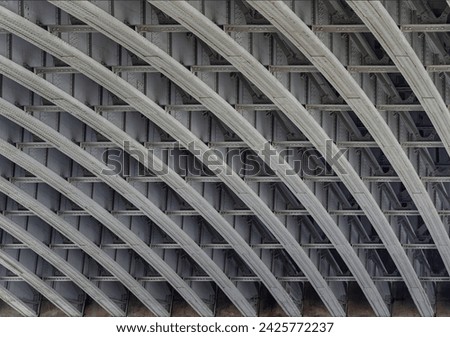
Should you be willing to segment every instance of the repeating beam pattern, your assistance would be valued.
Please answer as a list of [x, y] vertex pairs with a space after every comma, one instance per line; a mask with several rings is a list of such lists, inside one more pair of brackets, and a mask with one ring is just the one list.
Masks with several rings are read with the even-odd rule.
[[445, 315], [445, 293], [449, 283], [448, 240], [450, 155], [447, 137], [450, 59], [446, 2], [313, 1], [295, 2], [238, 0], [220, 1], [129, 1], [125, 7], [121, 1], [49, 1], [40, 3], [26, 0], [5, 2], [0, 9], [0, 176], [0, 219], [0, 248], [3, 266], [0, 272], [0, 299], [22, 316], [53, 315], [135, 315], [262, 315], [397, 315], [407, 308], [415, 316]]

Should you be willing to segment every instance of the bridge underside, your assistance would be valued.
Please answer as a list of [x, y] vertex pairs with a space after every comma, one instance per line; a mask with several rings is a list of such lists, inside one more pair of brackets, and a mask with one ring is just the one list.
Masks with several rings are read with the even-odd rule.
[[0, 316], [253, 316], [450, 316], [450, 111], [450, 5], [444, 0], [373, 1], [315, 0], [290, 1], [224, 0], [167, 1], [126, 0], [72, 1], [5, 0], [0, 2], [0, 261]]

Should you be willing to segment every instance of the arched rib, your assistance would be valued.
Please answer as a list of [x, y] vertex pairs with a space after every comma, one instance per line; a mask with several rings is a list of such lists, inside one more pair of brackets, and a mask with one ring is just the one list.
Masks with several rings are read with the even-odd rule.
[[[319, 293], [330, 297], [326, 301], [331, 312], [335, 315], [344, 315], [341, 305], [330, 289], [328, 285], [295, 239], [291, 235], [281, 222], [250, 188], [234, 173], [232, 179], [233, 184], [231, 188], [237, 193], [245, 192], [247, 200], [254, 200], [252, 202], [246, 201], [254, 211], [269, 227], [274, 225], [278, 226], [273, 231], [287, 250], [292, 255], [294, 260], [310, 279]], [[72, 97], [59, 90], [46, 81], [23, 68], [19, 70], [19, 66], [4, 58], [0, 58], [0, 71], [13, 79], [38, 93], [56, 104], [61, 104], [62, 99], [74, 101]], [[90, 115], [97, 120], [96, 124], [92, 126], [92, 122], [83, 120], [100, 132], [103, 130], [95, 125], [101, 125], [104, 129], [107, 122], [92, 111], [90, 111]], [[88, 110], [85, 106], [78, 102], [79, 111], [76, 116], [86, 115]], [[121, 137], [114, 138], [124, 140], [125, 137], [133, 141], [130, 137], [123, 133]], [[210, 150], [204, 144], [203, 151]], [[230, 169], [221, 176], [229, 175]], [[145, 151], [141, 144], [135, 144]], [[52, 97], [48, 97], [48, 92], [52, 92]], [[104, 135], [110, 137], [111, 132]], [[193, 141], [198, 142], [198, 139], [192, 138]], [[238, 190], [233, 186], [239, 186]], [[331, 225], [334, 229], [335, 224]], [[117, 129], [111, 125], [111, 128]], [[116, 141], [117, 145], [121, 144]]]
[[[417, 302], [423, 315], [434, 315], [428, 298], [413, 268], [388, 222], [384, 216], [375, 200], [352, 166], [344, 156], [334, 156], [340, 151], [329, 137], [292, 94], [283, 86], [249, 53], [198, 11], [184, 1], [151, 1], [149, 2], [165, 12], [188, 28], [225, 57], [276, 104], [308, 138], [329, 162], [366, 214], [382, 239], [407, 283], [412, 296]], [[291, 190], [295, 191], [296, 184], [288, 184]]]
[[[57, 174], [49, 169], [20, 150], [4, 141], [0, 139], [0, 154], [33, 174], [88, 212], [92, 216], [113, 232], [139, 254], [163, 276], [168, 280], [168, 281], [199, 314], [203, 316], [213, 316], [211, 311], [188, 285], [169, 267], [165, 261], [160, 258], [136, 235], [127, 228], [115, 217], [93, 200]], [[164, 215], [165, 221], [172, 221], [165, 215]], [[172, 227], [177, 226], [173, 222]], [[226, 278], [224, 274], [221, 278]], [[86, 159], [92, 160], [90, 157]]]
[[[64, 259], [58, 255], [51, 249], [25, 230], [6, 217], [0, 214], [0, 228], [25, 244], [28, 248], [32, 250], [42, 258], [69, 277], [74, 284], [75, 284], [113, 316], [119, 317], [121, 316], [125, 316], [125, 313], [118, 307], [116, 303], [109, 298], [104, 292], [97, 287], [79, 271]], [[13, 148], [13, 146], [8, 144], [2, 140], [0, 140], [0, 149], [5, 144]], [[15, 151], [21, 153], [18, 155], [25, 154], [18, 149]]]
[[366, 25], [377, 39], [397, 67], [408, 83], [430, 119], [434, 128], [437, 132], [450, 156], [450, 113], [443, 99], [419, 58], [395, 22], [381, 2], [377, 1], [359, 1], [347, 1], [350, 6]]
[[[131, 202], [137, 202], [136, 206], [147, 216], [171, 236], [207, 272], [242, 313], [246, 316], [254, 316], [255, 312], [253, 308], [232, 282], [201, 248], [172, 220], [148, 199], [122, 179], [114, 176], [106, 176], [103, 172], [109, 169], [94, 157], [89, 155], [79, 147], [66, 139], [64, 148], [54, 137], [48, 141], [51, 142], [67, 155], [85, 167], [95, 167], [95, 174], [112, 187], [117, 189], [126, 198]], [[31, 90], [35, 91], [43, 97], [53, 102], [88, 124], [99, 132], [112, 129], [122, 132], [114, 139], [133, 140], [128, 135], [69, 95], [36, 75], [6, 58], [0, 56], [0, 73], [10, 77]], [[54, 174], [51, 179], [52, 186], [83, 207], [87, 205], [92, 206], [87, 209], [93, 216], [126, 242], [148, 262], [154, 263], [159, 258], [150, 252], [148, 246], [138, 237], [130, 231], [117, 219], [99, 205], [95, 208], [90, 198], [86, 198], [73, 186]], [[172, 284], [201, 315], [210, 315], [209, 309], [199, 302], [199, 299], [176, 274], [167, 267], [160, 267], [159, 271], [170, 279]], [[27, 170], [37, 175], [43, 174], [28, 165]], [[58, 133], [52, 129], [47, 127], [48, 132], [39, 137], [45, 137], [51, 130], [54, 136]], [[162, 265], [159, 261], [155, 266]], [[131, 195], [138, 196], [133, 199]], [[26, 165], [26, 160], [21, 164]], [[117, 141], [118, 146], [121, 142]]]
[[[0, 265], [3, 265], [7, 269], [14, 273], [36, 290], [68, 316], [71, 317], [81, 317], [82, 313], [76, 308], [60, 294], [22, 264], [3, 250], [0, 248]], [[0, 178], [2, 180], [5, 178]]]
[[[75, 2], [60, 1], [52, 3], [84, 21], [128, 49], [163, 73], [175, 83], [202, 103], [230, 127], [253, 149], [259, 154], [269, 143], [241, 115], [213, 90], [166, 53], [122, 23], [94, 5], [87, 2]], [[308, 194], [303, 197], [302, 203], [307, 198], [321, 213], [321, 217], [316, 219], [334, 244], [338, 247], [338, 251], [348, 264], [361, 267], [360, 272], [355, 274], [357, 278], [365, 271], [354, 251], [348, 246], [340, 244], [346, 240], [324, 208], [299, 177], [296, 177], [296, 184], [302, 187], [294, 192]], [[297, 263], [303, 269], [299, 255], [294, 252], [302, 250], [297, 241], [293, 239], [289, 232], [283, 229], [272, 228], [271, 224], [276, 224], [281, 228], [279, 222], [276, 218], [264, 215], [261, 210], [267, 207], [263, 204], [257, 207], [252, 207], [252, 202], [247, 202], [251, 209], [255, 211], [255, 215], [259, 216], [274, 234], [286, 248]], [[278, 173], [282, 171], [293, 170], [289, 165], [279, 158], [278, 153], [272, 159], [261, 156], [282, 179], [286, 182], [285, 175]], [[372, 282], [373, 292], [366, 291], [367, 294], [373, 297], [372, 304], [381, 302], [380, 297], [376, 298], [377, 289]], [[374, 311], [384, 316], [389, 311], [382, 303], [379, 307], [374, 306]], [[365, 281], [370, 278], [368, 274], [359, 280], [363, 289], [369, 288]], [[331, 312], [330, 300], [322, 295], [322, 298]], [[156, 56], [148, 57], [148, 52]], [[225, 178], [225, 182], [230, 180]]]
[[[30, 210], [40, 218], [68, 238], [106, 269], [131, 291], [143, 304], [158, 316], [168, 316], [168, 313], [157, 300], [150, 295], [147, 290], [116, 262], [85, 236], [79, 232], [72, 226], [42, 204], [30, 196], [20, 189], [3, 178], [0, 178], [0, 191], [7, 195], [12, 199]], [[4, 107], [5, 102], [8, 106], [10, 104], [0, 98], [0, 114], [10, 107]], [[89, 208], [90, 205], [84, 206]]]
[[[239, 178], [230, 168], [226, 167], [221, 159], [216, 156], [211, 156], [208, 147], [191, 133], [186, 132], [184, 126], [166, 113], [155, 103], [131, 85], [80, 51], [20, 16], [0, 6], [1, 26], [58, 57], [127, 102], [179, 140], [186, 146], [194, 143], [194, 150], [199, 150], [199, 158], [205, 160], [206, 153], [210, 163], [216, 170], [224, 168], [224, 176], [230, 176]], [[278, 303], [289, 316], [300, 316], [300, 311], [290, 296], [264, 263], [232, 226], [188, 183], [156, 157], [152, 157], [150, 164], [144, 160], [143, 164], [152, 171], [165, 174], [160, 174], [161, 179], [177, 192], [181, 197], [189, 203], [232, 245], [234, 249], [258, 276]], [[95, 129], [121, 145], [124, 139], [131, 138], [125, 133], [106, 129], [105, 120]], [[126, 189], [132, 189], [129, 193], [121, 194], [136, 205], [147, 205], [148, 200], [126, 183]], [[252, 189], [242, 190], [247, 184], [235, 186], [230, 185], [239, 197], [246, 197], [246, 192]], [[147, 149], [134, 140], [129, 143], [143, 153], [148, 153]], [[148, 217], [152, 218], [145, 206], [141, 207]], [[318, 274], [318, 270], [314, 267], [309, 275]], [[68, 104], [64, 110], [71, 110], [73, 104]], [[320, 290], [328, 291], [329, 287], [320, 288]], [[235, 298], [229, 297], [232, 301], [237, 302]]]
[[[116, 176], [108, 176], [102, 173], [109, 168], [50, 127], [5, 101], [0, 99], [0, 114], [36, 134], [41, 138], [50, 143], [76, 162], [85, 167], [137, 206], [147, 216], [157, 224], [163, 224], [162, 228], [171, 236], [194, 258], [198, 258], [197, 262], [217, 283], [230, 298], [244, 315], [254, 315], [255, 311], [227, 276], [220, 269], [200, 247], [156, 206], [123, 179]], [[30, 172], [41, 176], [51, 183], [54, 188], [63, 191], [65, 195], [87, 210], [98, 219], [109, 224], [111, 230], [117, 233], [123, 238], [127, 238], [127, 242], [133, 247], [142, 246], [142, 241], [120, 224], [110, 214], [100, 207], [96, 207], [90, 198], [83, 198], [77, 189], [70, 188], [67, 182], [63, 184], [63, 180], [38, 169], [42, 166], [36, 165], [34, 169], [29, 166]], [[179, 290], [185, 292], [189, 291], [184, 283], [180, 284], [176, 278], [172, 277], [172, 282], [182, 289]], [[147, 251], [140, 250], [146, 259], [153, 258], [151, 251], [147, 246]], [[165, 275], [169, 275], [170, 270], [159, 268]], [[194, 307], [198, 308], [198, 304], [193, 303]], [[22, 158], [17, 157], [17, 163]], [[3, 155], [8, 156], [5, 150]], [[12, 108], [14, 112], [7, 111]], [[158, 263], [153, 265], [158, 268]], [[23, 161], [21, 164], [26, 165]], [[10, 154], [9, 156], [16, 158]]]
[[0, 285], [0, 299], [16, 311], [25, 317], [36, 317], [38, 314], [27, 305], [23, 301], [10, 291], [4, 287], [5, 286]]
[[[264, 2], [248, 1], [251, 5], [259, 11], [279, 29], [323, 74], [341, 95], [364, 124], [390, 162], [407, 189], [437, 246], [438, 250], [447, 269], [450, 273], [450, 240], [434, 204], [409, 159], [391, 130], [366, 94], [335, 56], [286, 4], [280, 2], [268, 1]], [[432, 315], [433, 311], [426, 295], [414, 290], [419, 288], [419, 281], [415, 282], [402, 273], [404, 279], [410, 290], [413, 299], [422, 315]], [[404, 266], [399, 258], [400, 251], [399, 246], [396, 250], [392, 249], [391, 254], [401, 273]], [[354, 1], [355, 6], [360, 6], [360, 1]], [[369, 15], [376, 15], [374, 12]]]

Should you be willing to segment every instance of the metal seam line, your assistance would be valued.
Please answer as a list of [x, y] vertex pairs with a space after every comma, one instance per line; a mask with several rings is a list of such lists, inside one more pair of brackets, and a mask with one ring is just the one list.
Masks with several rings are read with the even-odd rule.
[[[81, 289], [93, 299], [109, 313], [113, 316], [125, 316], [125, 313], [100, 289], [96, 286], [79, 271], [68, 262], [39, 240], [9, 219], [2, 215], [0, 215], [0, 228], [11, 235], [24, 243], [28, 248], [32, 250], [42, 258], [51, 264], [57, 269], [64, 273]], [[7, 143], [0, 139], [0, 148]], [[20, 150], [16, 149], [17, 152], [21, 152]], [[14, 147], [8, 144], [10, 147], [15, 148]]]
[[[262, 148], [261, 140], [267, 143], [267, 141], [225, 101], [199, 79], [164, 52], [105, 12], [94, 6], [85, 2], [78, 2], [75, 4], [68, 4], [65, 2], [55, 2], [54, 4], [98, 29], [101, 32], [122, 45], [126, 45], [128, 49], [151, 64], [209, 108], [214, 113], [223, 120], [244, 139], [247, 139], [247, 143], [253, 148]], [[145, 57], [149, 50], [153, 54], [158, 55], [158, 57]], [[342, 254], [344, 261], [348, 259], [348, 255], [352, 258], [352, 251], [350, 254]], [[253, 135], [257, 134], [253, 139], [249, 139], [249, 130], [252, 130]], [[297, 249], [302, 249], [295, 240], [292, 244]], [[272, 162], [272, 168], [276, 172], [278, 171]], [[338, 248], [341, 252], [346, 249]], [[334, 223], [329, 227], [336, 227]], [[109, 25], [114, 24], [114, 29]], [[327, 214], [324, 208], [323, 213]], [[257, 210], [262, 209], [259, 206]], [[357, 259], [356, 255], [353, 256]]]
[[82, 313], [77, 309], [67, 300], [54, 289], [51, 287], [21, 263], [1, 249], [0, 250], [0, 265], [4, 266], [7, 269], [19, 276], [23, 281], [27, 283], [57, 307], [69, 317], [81, 317]]
[[28, 306], [28, 305], [9, 290], [7, 289], [2, 285], [0, 285], [0, 299], [3, 301], [12, 308], [25, 317], [36, 317], [37, 313]]
[[[71, 3], [63, 2], [55, 2], [56, 6], [68, 11], [73, 15], [94, 24], [100, 31], [122, 44], [126, 44], [132, 52], [153, 64], [154, 57], [145, 57], [147, 51], [158, 54], [159, 65], [154, 64], [179, 85], [195, 97], [204, 102], [220, 117], [227, 116], [227, 124], [239, 129], [238, 133], [245, 138], [250, 132], [254, 135], [253, 144], [259, 140], [258, 148], [262, 148], [263, 144], [268, 142], [227, 103], [203, 83], [194, 75], [165, 53], [135, 32], [126, 27], [107, 13], [95, 6], [86, 2]], [[255, 213], [284, 246], [299, 266], [309, 278], [310, 281], [317, 290], [332, 313], [336, 315], [344, 315], [340, 304], [330, 290], [326, 291], [328, 285], [322, 280], [322, 276], [316, 271], [316, 267], [310, 263], [306, 254], [302, 251], [300, 246], [280, 221], [241, 178], [233, 175], [234, 181], [230, 181], [230, 177], [217, 174], [228, 185], [232, 188], [237, 185], [241, 192], [241, 198]], [[176, 80], [177, 76], [183, 77], [183, 81]], [[126, 35], [118, 37], [123, 30]], [[116, 25], [114, 29], [108, 26], [112, 24]], [[108, 31], [114, 31], [114, 34], [109, 34]], [[138, 47], [144, 45], [144, 49]], [[246, 128], [242, 132], [242, 126]], [[97, 19], [92, 20], [93, 16]]]
[[[89, 77], [129, 103], [134, 106], [157, 124], [164, 125], [168, 118], [168, 114], [155, 114], [155, 111], [163, 110], [146, 96], [113, 73], [80, 51], [20, 16], [0, 6], [1, 26], [5, 28], [26, 40], [59, 57], [65, 62], [77, 68]], [[237, 253], [247, 262], [288, 315], [299, 316], [300, 312], [296, 304], [270, 270], [249, 246], [245, 241], [219, 213], [194, 189], [178, 175], [154, 157], [150, 166], [146, 163], [148, 168], [159, 173], [165, 167], [165, 174], [161, 175], [165, 182], [175, 190], [179, 195], [196, 208], [209, 223], [229, 242], [234, 245]], [[165, 129], [176, 135], [182, 131], [182, 125], [173, 119], [173, 126]], [[122, 133], [120, 137], [116, 138], [120, 144], [129, 137], [126, 133]], [[185, 137], [185, 144], [192, 143], [192, 138]], [[105, 135], [104, 122], [100, 130]], [[126, 197], [136, 197], [134, 192]], [[203, 149], [199, 142], [195, 145]], [[180, 128], [180, 130], [173, 129], [174, 126]], [[135, 148], [141, 148], [138, 143]], [[106, 136], [113, 136], [106, 132]]]
[[[408, 158], [390, 129], [367, 96], [339, 61], [289, 7], [279, 2], [269, 2], [259, 3], [250, 0], [249, 3], [256, 9], [260, 10], [263, 15], [280, 29], [280, 30], [296, 47], [300, 49], [334, 86], [366, 126], [385, 154], [402, 180], [416, 205], [436, 243], [443, 260], [449, 271], [450, 261], [449, 249], [450, 241], [435, 207], [425, 188]], [[434, 311], [426, 294], [418, 291], [419, 279], [413, 280], [405, 276], [405, 281], [407, 283], [414, 301], [422, 315], [432, 315]], [[398, 259], [396, 265], [400, 271], [405, 267]], [[399, 249], [396, 253], [390, 253], [393, 258], [398, 257]]]
[[[117, 183], [111, 185], [116, 191], [118, 183], [120, 193], [131, 202], [135, 203], [141, 211], [165, 231], [189, 253], [192, 257], [196, 257], [197, 262], [215, 281], [230, 298], [244, 315], [252, 316], [256, 314], [253, 308], [224, 273], [198, 245], [175, 223], [154, 204], [121, 178], [110, 176], [106, 177], [101, 172], [108, 168], [91, 155], [83, 163], [86, 168], [93, 164], [95, 168], [93, 173], [108, 184], [109, 180]], [[0, 56], [0, 73], [12, 78], [44, 97], [54, 102], [98, 131], [110, 128], [117, 129], [114, 125], [50, 83], [8, 59]], [[123, 224], [104, 210], [91, 208], [99, 214], [94, 215], [104, 223], [116, 226], [119, 230], [113, 230], [123, 236], [119, 231]], [[125, 241], [132, 241], [136, 251], [145, 257], [149, 248], [140, 238], [132, 233], [132, 238]], [[66, 146], [69, 146], [66, 154], [70, 157], [74, 150], [81, 158], [87, 154], [80, 148], [71, 142]], [[81, 198], [72, 189], [69, 193], [70, 198]], [[90, 205], [91, 201], [79, 199], [78, 203], [82, 205]], [[131, 194], [139, 195], [138, 202], [129, 198]], [[57, 147], [61, 149], [60, 143], [53, 143]], [[179, 284], [176, 288], [183, 287]], [[53, 97], [49, 96], [49, 92]]]
[[125, 242], [127, 242], [130, 248], [135, 250], [139, 254], [163, 276], [167, 279], [169, 283], [173, 286], [200, 315], [212, 316], [213, 315], [209, 308], [204, 304], [196, 304], [204, 302], [193, 291], [188, 289], [188, 285], [168, 266], [166, 262], [153, 253], [149, 255], [152, 250], [138, 237], [134, 234], [126, 234], [129, 230], [115, 217], [93, 200], [80, 191], [74, 186], [46, 167], [15, 147], [1, 140], [0, 141], [0, 154], [9, 159], [41, 179], [50, 186], [86, 210], [86, 212], [102, 223]]
[[[85, 236], [74, 228], [60, 217], [24, 192], [16, 186], [10, 183], [6, 180], [2, 178], [0, 181], [0, 190], [8, 196], [29, 209], [44, 221], [67, 237], [118, 279], [122, 283], [148, 308], [156, 314], [160, 316], [168, 316], [167, 312], [148, 292], [142, 285], [138, 282], [115, 261]], [[2, 99], [0, 99], [0, 112], [3, 116], [7, 108], [12, 109], [12, 113], [16, 113], [21, 110], [11, 105]]]

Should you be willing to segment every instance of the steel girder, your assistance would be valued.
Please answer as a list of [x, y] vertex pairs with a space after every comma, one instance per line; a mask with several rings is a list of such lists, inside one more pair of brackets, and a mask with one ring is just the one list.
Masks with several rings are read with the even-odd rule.
[[[66, 2], [55, 2], [54, 4], [95, 27], [100, 31], [148, 62], [205, 105], [243, 138], [252, 149], [259, 153], [269, 142], [260, 135], [247, 121], [213, 90], [174, 59], [147, 40], [99, 8], [87, 2], [70, 3]], [[249, 186], [236, 175], [231, 176], [218, 173], [218, 177], [237, 192], [233, 186], [239, 184], [240, 191], [244, 190], [241, 199], [248, 205], [286, 249], [293, 259], [307, 276], [313, 286], [318, 292], [331, 312], [335, 315], [343, 315], [342, 307], [324, 281], [322, 276], [316, 269], [298, 243], [280, 221]], [[280, 171], [278, 164], [284, 161], [277, 155], [271, 160], [266, 160], [275, 172]], [[291, 167], [287, 165], [280, 169], [294, 171]], [[157, 56], [147, 57], [149, 51]], [[309, 197], [315, 199], [314, 195]], [[320, 204], [317, 199], [316, 204]]]
[[378, 40], [409, 84], [433, 124], [447, 151], [450, 154], [450, 119], [450, 113], [444, 101], [422, 63], [400, 29], [381, 2], [377, 1], [361, 1], [346, 1], [352, 8]]
[[193, 290], [189, 288], [183, 280], [158, 256], [136, 235], [132, 233], [115, 217], [81, 191], [52, 171], [15, 147], [5, 142], [0, 140], [0, 151], [1, 155], [14, 162], [36, 176], [62, 194], [80, 206], [90, 215], [91, 215], [118, 236], [134, 250], [167, 280], [186, 300], [199, 315], [212, 316], [212, 312], [203, 302]]
[[[204, 160], [209, 148], [174, 119], [166, 114], [163, 110], [139, 91], [81, 52], [49, 33], [37, 27], [33, 29], [40, 32], [39, 36], [31, 36], [27, 33], [35, 24], [10, 11], [1, 7], [0, 14], [4, 19], [1, 25], [11, 31], [43, 49], [56, 55], [68, 64], [74, 67], [124, 100], [157, 124], [162, 125], [163, 128], [181, 141], [187, 148], [189, 144], [195, 144], [195, 149], [199, 150], [199, 158]], [[271, 272], [242, 238], [218, 212], [197, 192], [177, 174], [156, 158], [154, 156], [150, 166], [148, 162], [141, 162], [145, 166], [159, 174], [164, 171], [161, 178], [181, 196], [202, 214], [205, 219], [228, 241], [235, 246], [236, 250], [257, 274], [280, 305], [289, 315], [301, 315], [296, 305]], [[241, 198], [248, 197], [247, 193], [255, 194], [231, 169], [224, 164], [217, 155], [209, 156], [215, 163], [211, 165], [214, 171], [223, 167], [223, 176], [233, 180], [229, 185]], [[115, 142], [121, 146], [124, 139], [129, 139], [134, 148], [146, 154], [147, 150], [115, 126], [116, 131], [105, 132], [105, 120], [97, 130], [109, 138], [115, 135]], [[256, 198], [248, 198], [250, 202], [255, 202]], [[312, 273], [316, 270], [315, 266], [309, 266], [313, 268]], [[16, 25], [19, 20], [21, 25]]]
[[[251, 5], [271, 21], [297, 48], [303, 52], [334, 86], [365, 125], [391, 163], [410, 194], [436, 243], [447, 270], [450, 270], [450, 241], [435, 206], [417, 174], [414, 168], [389, 127], [378, 112], [369, 98], [339, 61], [323, 43], [315, 35], [288, 6], [281, 2], [268, 1], [263, 3], [259, 3], [255, 1], [248, 1]], [[405, 269], [405, 263], [406, 255], [398, 244], [390, 252], [397, 265], [404, 277], [414, 301], [422, 315], [430, 316], [435, 313], [426, 294], [422, 291], [422, 287], [418, 278], [411, 278], [411, 272]], [[444, 101], [438, 96], [444, 106]], [[447, 116], [448, 110], [444, 109]], [[371, 18], [375, 17], [372, 12]], [[444, 113], [441, 118], [445, 119]], [[357, 1], [357, 6], [361, 3]], [[446, 125], [443, 120], [442, 125]]]
[[6, 303], [20, 314], [26, 317], [36, 317], [37, 313], [33, 310], [23, 301], [18, 297], [2, 285], [0, 285], [0, 299]]
[[[155, 1], [150, 2], [155, 5], [185, 25], [217, 50], [248, 78], [255, 83], [284, 112], [323, 154], [327, 158], [323, 143], [329, 138], [318, 124], [312, 118], [299, 102], [257, 61], [234, 41], [191, 6], [179, 1], [167, 3]], [[346, 171], [335, 170], [371, 221], [375, 228], [389, 248], [394, 247], [395, 252], [391, 251], [395, 257], [400, 253], [397, 263], [403, 271], [403, 275], [414, 281], [415, 287], [411, 287], [412, 291], [416, 292], [421, 301], [425, 301], [425, 305], [428, 309], [423, 312], [428, 315], [432, 314], [431, 306], [411, 264], [401, 248], [400, 244], [388, 222], [374, 199], [352, 166], [345, 158], [341, 157], [338, 162]], [[333, 152], [338, 151], [333, 143]], [[252, 63], [252, 67], [249, 67], [248, 63]], [[240, 55], [238, 57], [229, 55]]]
[[[27, 165], [27, 162], [22, 160], [21, 164], [29, 170], [46, 181], [51, 186], [84, 208], [93, 216], [126, 242], [168, 280], [192, 306], [196, 310], [203, 315], [211, 315], [210, 311], [203, 302], [171, 268], [160, 258], [135, 234], [128, 229], [117, 219], [91, 199], [83, 195], [79, 190], [57, 175], [35, 162], [34, 169], [32, 165]], [[51, 128], [15, 107], [17, 117], [18, 111], [22, 113], [22, 118], [14, 118], [6, 112], [5, 106], [10, 108], [14, 107], [4, 101], [0, 101], [4, 106], [0, 114], [17, 123], [50, 142], [59, 148], [59, 150], [98, 176], [106, 177], [101, 173], [108, 168], [96, 159]], [[184, 233], [180, 234], [179, 227], [146, 198], [142, 195], [141, 199], [146, 199], [145, 206], [140, 207], [144, 214], [159, 224], [170, 225], [170, 233], [184, 249], [188, 249], [189, 245], [197, 245]], [[213, 278], [219, 278], [216, 282], [220, 285], [230, 287], [223, 289], [232, 293], [237, 300], [245, 301], [234, 286], [218, 267], [208, 258], [203, 261], [198, 260], [198, 264], [206, 266]], [[111, 179], [104, 179], [107, 184], [111, 180], [116, 182], [109, 185], [115, 188], [118, 180], [129, 189], [116, 188], [122, 195], [127, 196], [131, 193], [141, 194], [122, 179], [115, 176], [110, 176]], [[197, 254], [193, 257], [200, 256], [195, 249], [189, 249]], [[154, 312], [155, 308], [148, 306]], [[141, 296], [136, 297], [142, 301]], [[163, 229], [169, 229], [167, 225]], [[178, 239], [181, 235], [183, 240]], [[155, 313], [160, 314], [156, 309]]]
[[[124, 316], [125, 314], [104, 292], [97, 287], [79, 271], [64, 259], [58, 255], [51, 249], [25, 230], [20, 227], [12, 221], [4, 216], [0, 214], [0, 228], [25, 244], [28, 248], [32, 250], [42, 258], [51, 264], [57, 269], [67, 275], [70, 279], [74, 283], [113, 316]], [[16, 160], [19, 156], [24, 155], [21, 151], [0, 139], [0, 148], [6, 148], [14, 150], [16, 156], [11, 159]]]
[[[98, 164], [96, 172], [100, 179], [107, 178], [118, 183], [122, 188], [122, 195], [130, 200], [130, 195], [138, 195], [138, 204], [143, 212], [147, 216], [165, 231], [169, 233], [191, 256], [198, 257], [197, 261], [201, 267], [212, 276], [218, 277], [216, 282], [222, 289], [245, 315], [254, 315], [254, 309], [250, 310], [251, 306], [239, 292], [234, 285], [206, 254], [201, 249], [182, 229], [162, 212], [152, 203], [122, 179], [114, 176], [106, 177], [102, 172], [108, 168], [96, 160]], [[128, 135], [69, 95], [60, 90], [48, 82], [4, 57], [0, 57], [0, 72], [10, 77], [58, 105], [89, 125], [100, 132], [104, 132], [106, 126], [114, 130], [120, 131], [120, 135], [115, 138], [117, 144], [121, 147], [120, 140], [131, 139]], [[148, 248], [141, 239], [134, 237], [131, 241], [140, 244], [135, 248], [139, 249], [139, 253], [146, 257]], [[72, 144], [81, 153], [85, 152], [80, 148]], [[106, 223], [110, 224], [112, 220], [111, 217]], [[112, 133], [107, 132], [106, 135], [110, 136]], [[117, 224], [117, 218], [116, 221], [111, 223]], [[176, 288], [181, 286], [179, 283]], [[159, 173], [164, 170], [158, 170]], [[204, 308], [202, 311], [205, 314]]]
[[[82, 313], [77, 309], [67, 300], [59, 294], [56, 290], [51, 287], [33, 272], [31, 271], [25, 266], [7, 253], [2, 249], [0, 249], [0, 264], [15, 274], [20, 276], [20, 278], [40, 293], [69, 317], [81, 317]], [[0, 178], [0, 191], [2, 187], [4, 182], [9, 183], [4, 178]]]
[[[160, 108], [134, 88], [127, 83], [120, 82], [122, 80], [113, 75], [113, 80], [111, 80], [111, 73], [89, 58], [87, 63], [92, 63], [96, 65], [100, 74], [92, 75], [94, 68], [91, 68], [92, 64], [85, 64], [85, 74], [115, 93], [129, 102], [134, 102], [135, 107], [144, 101], [148, 105], [144, 108], [140, 108], [140, 111], [149, 114], [148, 107], [149, 106], [154, 110], [158, 110]], [[283, 289], [273, 290], [280, 287], [279, 284], [273, 276], [257, 257], [244, 241], [239, 237], [235, 231], [224, 231], [223, 226], [215, 228], [225, 237], [229, 237], [232, 236], [231, 240], [237, 240], [237, 251], [243, 254], [242, 250], [247, 250], [244, 260], [249, 262], [249, 257], [254, 260], [255, 268], [259, 268], [258, 272], [270, 290], [272, 290], [273, 295], [278, 297], [287, 295]], [[218, 214], [207, 202], [178, 176], [173, 173], [170, 169], [166, 169], [172, 177], [167, 177], [167, 173], [161, 176], [167, 179], [168, 184], [188, 201], [196, 200], [194, 204], [200, 200], [203, 205], [197, 207], [202, 210], [202, 214], [214, 225], [226, 221], [218, 216], [219, 220], [212, 221], [211, 216], [217, 217]], [[56, 44], [63, 44], [65, 48], [71, 50], [77, 57], [74, 56], [67, 57], [61, 56], [64, 61], [70, 64], [78, 57], [83, 59], [87, 56], [66, 44], [58, 38]], [[288, 297], [280, 302], [285, 308], [292, 307], [289, 310], [294, 310], [297, 315], [298, 311], [291, 299]], [[164, 165], [163, 163], [154, 158], [152, 163], [154, 171], [161, 172]], [[168, 117], [164, 114], [153, 118], [158, 121], [161, 118]], [[123, 137], [117, 139], [123, 140], [129, 136], [122, 132]], [[49, 44], [45, 43], [40, 45], [44, 50]], [[55, 39], [55, 37], [51, 35], [47, 35], [48, 40]], [[30, 24], [28, 21], [18, 16], [18, 18], [21, 18], [23, 23]], [[59, 54], [59, 48], [56, 52], [54, 47], [52, 52], [55, 54]], [[99, 129], [104, 131], [104, 122], [102, 122], [102, 128]], [[43, 35], [49, 34], [46, 31], [42, 31]], [[179, 132], [171, 131], [176, 135], [181, 133]], [[128, 90], [132, 94], [123, 93]], [[179, 124], [174, 126], [175, 128], [182, 126]], [[78, 64], [79, 68], [83, 68], [83, 65]], [[13, 13], [8, 11], [10, 15], [16, 15]], [[205, 208], [210, 212], [207, 214]], [[120, 90], [116, 87], [120, 85]], [[120, 145], [120, 140], [116, 142]], [[135, 142], [131, 142], [134, 144], [139, 145]], [[195, 144], [199, 146], [200, 142]], [[213, 161], [217, 162], [218, 158]], [[185, 144], [189, 144], [187, 140]], [[142, 147], [142, 151], [146, 151]], [[142, 164], [146, 165], [149, 163], [144, 163]], [[242, 193], [242, 191], [238, 191], [238, 193]], [[26, 34], [21, 36], [27, 36]], [[107, 81], [105, 84], [105, 78]], [[188, 192], [185, 190], [191, 190]], [[119, 84], [116, 83], [118, 80]]]
[[[116, 262], [85, 236], [78, 231], [60, 217], [33, 198], [14, 185], [2, 178], [0, 187], [4, 193], [17, 202], [26, 207], [51, 226], [67, 237], [118, 279], [122, 283], [141, 301], [152, 311], [157, 315], [166, 316], [168, 315], [167, 311], [149, 294], [147, 290]], [[17, 113], [23, 113], [23, 111], [0, 98], [0, 114], [11, 120], [23, 125], [26, 128], [37, 134], [51, 136], [52, 132], [56, 132], [59, 135], [57, 140], [64, 138], [55, 131], [30, 115], [21, 117], [31, 117], [31, 120], [24, 121]], [[92, 205], [96, 206], [91, 202], [82, 205], [87, 208]], [[79, 192], [75, 196], [82, 196]], [[45, 130], [40, 132], [39, 130]]]

